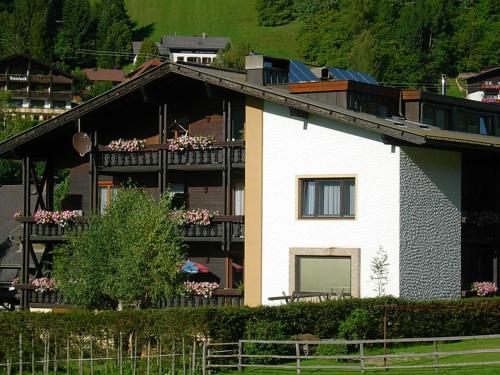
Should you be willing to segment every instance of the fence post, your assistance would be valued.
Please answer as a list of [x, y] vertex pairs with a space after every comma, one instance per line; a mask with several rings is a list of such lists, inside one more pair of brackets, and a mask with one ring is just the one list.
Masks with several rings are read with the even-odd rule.
[[70, 357], [70, 340], [68, 336], [67, 341], [66, 353], [67, 351], [66, 359], [66, 374], [69, 375], [70, 371], [69, 369]]
[[32, 351], [31, 355], [32, 367], [32, 375], [36, 374], [35, 373], [35, 353], [34, 342], [34, 338], [32, 335], [31, 342], [31, 347]]
[[241, 372], [242, 370], [242, 360], [243, 344], [241, 340], [239, 340], [238, 345], [238, 371]]
[[119, 337], [119, 347], [117, 348], [118, 352], [119, 370], [120, 375], [123, 375], [123, 369], [122, 350], [122, 346], [123, 334], [124, 333], [120, 332]]
[[196, 338], [193, 342], [192, 360], [192, 364], [191, 375], [194, 375], [196, 370]]
[[439, 355], [437, 353], [437, 341], [435, 340], [433, 341], [434, 361], [436, 366], [435, 369], [436, 374], [439, 370], [438, 366], [439, 364]]
[[22, 333], [20, 333], [19, 336], [19, 374], [22, 375], [23, 373], [23, 355], [22, 338]]
[[301, 373], [301, 368], [300, 351], [300, 344], [298, 343], [295, 344], [296, 356], [297, 356], [296, 361], [296, 373], [299, 374]]
[[202, 360], [202, 375], [206, 375], [206, 359], [207, 347], [207, 343], [205, 340], [203, 343]]
[[360, 371], [364, 373], [365, 369], [364, 352], [364, 346], [363, 342], [360, 342], [359, 346], [360, 360]]

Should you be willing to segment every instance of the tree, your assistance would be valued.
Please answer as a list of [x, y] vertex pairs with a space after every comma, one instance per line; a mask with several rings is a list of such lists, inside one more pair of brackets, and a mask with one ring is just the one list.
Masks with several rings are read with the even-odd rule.
[[142, 43], [136, 63], [137, 66], [139, 66], [159, 55], [159, 51], [156, 45], [151, 39], [147, 38], [142, 42]]
[[259, 25], [264, 26], [278, 26], [283, 25], [288, 23], [294, 19], [293, 0], [257, 0], [256, 4], [256, 8]]
[[181, 277], [179, 266], [184, 259], [178, 231], [178, 224], [171, 212], [171, 199], [169, 194], [163, 195], [160, 199], [156, 199], [140, 189], [122, 188], [102, 215], [94, 215], [90, 217], [89, 229], [81, 234], [70, 236], [68, 243], [56, 250], [53, 274], [60, 288], [72, 303], [81, 307], [92, 308], [117, 307], [120, 302], [125, 305], [144, 306], [153, 304], [175, 293], [180, 285]]
[[9, 54], [20, 53], [28, 54], [34, 57], [47, 61], [51, 61], [51, 44], [50, 33], [48, 28], [49, 18], [49, 7], [46, 0], [16, 0], [13, 4], [13, 10], [5, 20], [5, 26], [3, 34], [3, 46], [4, 52]]
[[65, 0], [62, 12], [63, 23], [57, 35], [54, 51], [57, 58], [73, 67], [87, 63], [92, 63], [87, 59], [84, 61], [82, 55], [77, 55], [77, 49], [89, 49], [93, 47], [92, 42], [95, 35], [94, 24], [91, 12], [91, 8], [89, 0]]
[[[10, 97], [11, 97], [9, 91], [0, 92], [0, 142], [1, 142], [33, 126], [37, 121], [22, 118], [12, 114], [12, 109], [9, 103]], [[21, 179], [21, 163], [16, 160], [12, 160], [0, 159], [0, 184], [7, 184], [20, 183]]]
[[388, 282], [388, 267], [389, 265], [388, 256], [382, 246], [379, 246], [379, 249], [374, 257], [372, 258], [370, 266], [372, 273], [371, 277], [370, 275], [371, 280], [375, 282], [375, 286], [374, 290], [379, 297], [385, 295], [385, 287]]
[[97, 59], [97, 66], [105, 68], [110, 68], [121, 65], [124, 60], [123, 53], [130, 53], [131, 48], [132, 28], [132, 23], [127, 14], [123, 0], [102, 0], [97, 7], [99, 8], [97, 28], [97, 50], [108, 52], [112, 52], [108, 54], [99, 55]]
[[234, 48], [230, 45], [229, 45], [221, 51], [218, 54], [217, 58], [214, 60], [213, 65], [217, 67], [228, 68], [226, 69], [244, 70], [245, 66], [245, 57], [252, 51], [250, 44], [245, 42], [241, 42]]

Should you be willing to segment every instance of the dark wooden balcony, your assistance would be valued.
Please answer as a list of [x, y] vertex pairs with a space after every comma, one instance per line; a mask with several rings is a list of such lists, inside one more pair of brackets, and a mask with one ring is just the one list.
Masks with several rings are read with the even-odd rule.
[[215, 216], [209, 225], [185, 225], [182, 227], [181, 234], [184, 240], [188, 242], [221, 242], [225, 240], [236, 242], [242, 242], [244, 239], [244, 216]]
[[49, 97], [50, 95], [49, 91], [47, 90], [37, 90], [35, 91], [31, 91], [29, 92], [29, 96], [36, 99], [37, 98], [44, 99]]
[[0, 74], [0, 82], [5, 82], [7, 79], [7, 75], [5, 74]]
[[500, 85], [496, 84], [481, 84], [480, 87], [481, 90], [491, 92], [496, 92], [500, 91]]
[[[181, 295], [169, 297], [163, 301], [148, 307], [151, 308], [170, 308], [185, 307], [189, 308], [206, 307], [243, 306], [244, 302], [243, 295], [240, 291], [234, 290], [217, 289], [213, 291], [211, 296], [207, 297], [199, 296], [183, 296]], [[29, 306], [35, 308], [71, 307], [71, 304], [67, 302], [63, 293], [59, 291], [47, 292], [39, 292], [35, 291], [35, 287], [31, 285], [20, 285], [16, 287], [19, 291], [26, 290]]]
[[157, 308], [167, 308], [186, 307], [190, 308], [203, 307], [214, 307], [235, 306], [237, 307], [244, 306], [244, 297], [242, 293], [236, 290], [232, 290], [216, 289], [210, 297], [196, 296], [173, 296], [152, 307]]
[[[245, 150], [243, 142], [226, 142], [215, 144], [208, 148], [202, 149], [191, 149], [179, 151], [168, 151], [167, 155], [168, 169], [175, 170], [223, 170], [226, 162], [230, 164], [232, 168], [244, 168], [245, 156]], [[144, 150], [129, 152], [113, 151], [103, 145], [99, 149], [99, 154], [97, 162], [99, 170], [105, 170], [111, 172], [138, 172], [157, 171], [159, 167], [160, 150], [165, 150], [169, 147], [163, 143], [156, 145], [147, 145]]]
[[121, 152], [111, 151], [103, 146], [98, 155], [98, 169], [107, 170], [117, 172], [128, 172], [134, 169], [139, 169], [139, 171], [157, 171], [159, 166], [159, 154], [158, 149], [152, 149], [148, 148], [144, 150], [132, 152]]
[[[184, 225], [181, 229], [181, 235], [184, 240], [190, 242], [225, 242], [223, 241], [242, 242], [244, 239], [244, 216], [216, 216], [209, 225]], [[88, 228], [88, 220], [84, 217], [77, 218], [74, 223], [69, 224], [65, 227], [52, 223], [43, 224], [37, 223], [33, 217], [18, 217], [17, 221], [28, 224], [28, 232], [32, 241], [39, 242], [59, 242], [65, 240], [65, 236], [71, 233], [80, 233]]]
[[8, 89], [10, 92], [12, 96], [12, 97], [16, 98], [17, 97], [21, 97], [23, 98], [28, 97], [29, 94], [26, 88], [22, 88], [24, 89]]
[[70, 91], [62, 91], [58, 92], [52, 92], [51, 95], [50, 95], [53, 100], [64, 100], [69, 101], [67, 100], [72, 100], [73, 96], [72, 92]]
[[477, 225], [469, 223], [462, 223], [462, 243], [469, 245], [492, 245], [496, 243], [498, 239], [498, 225], [493, 224], [485, 225]]
[[50, 83], [50, 75], [46, 75], [36, 74], [34, 75], [30, 75], [30, 81], [33, 83]]
[[65, 236], [70, 233], [80, 233], [88, 228], [88, 221], [85, 217], [77, 218], [75, 223], [71, 223], [64, 227], [54, 223], [43, 224], [37, 223], [33, 217], [18, 217], [17, 221], [28, 224], [28, 232], [32, 241], [42, 242], [51, 241], [64, 241]]

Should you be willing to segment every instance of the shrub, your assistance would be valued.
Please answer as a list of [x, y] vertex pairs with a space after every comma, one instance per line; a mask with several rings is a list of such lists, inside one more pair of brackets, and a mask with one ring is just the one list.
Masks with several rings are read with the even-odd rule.
[[[256, 320], [252, 320], [248, 321], [245, 328], [245, 339], [264, 340], [288, 340], [289, 338], [286, 332], [286, 322], [276, 321]], [[291, 351], [292, 347], [288, 345], [264, 344], [254, 343], [246, 343], [244, 349], [245, 354], [262, 356], [263, 355], [285, 355]], [[280, 362], [271, 358], [256, 358], [249, 361], [253, 363], [266, 364]]]

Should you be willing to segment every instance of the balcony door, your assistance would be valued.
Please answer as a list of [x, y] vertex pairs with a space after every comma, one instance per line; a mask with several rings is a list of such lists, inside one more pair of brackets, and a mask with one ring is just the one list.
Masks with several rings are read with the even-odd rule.
[[233, 185], [233, 215], [239, 216], [243, 216], [244, 214], [244, 186], [243, 182], [238, 182]]

